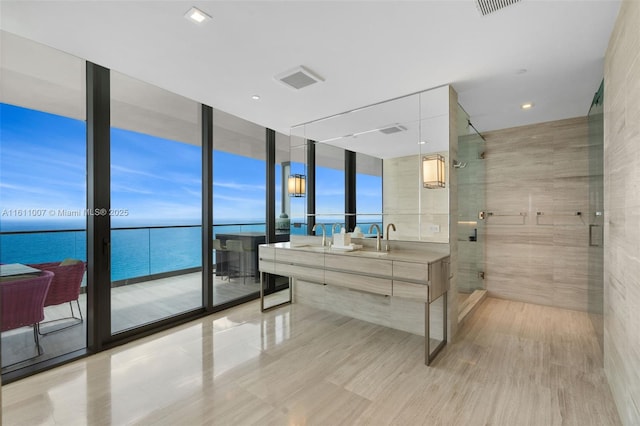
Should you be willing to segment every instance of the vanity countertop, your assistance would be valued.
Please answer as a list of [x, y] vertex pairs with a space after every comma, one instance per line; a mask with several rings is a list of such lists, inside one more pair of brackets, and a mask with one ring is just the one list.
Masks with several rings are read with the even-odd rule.
[[319, 245], [289, 242], [278, 242], [280, 243], [263, 244], [262, 246], [278, 249], [286, 249], [299, 251], [312, 252], [320, 254], [355, 257], [395, 261], [401, 261], [427, 264], [441, 260], [449, 256], [449, 253], [440, 250], [420, 249], [413, 249], [393, 248], [389, 251], [377, 251], [368, 247], [362, 249], [350, 251], [328, 247], [323, 247]]

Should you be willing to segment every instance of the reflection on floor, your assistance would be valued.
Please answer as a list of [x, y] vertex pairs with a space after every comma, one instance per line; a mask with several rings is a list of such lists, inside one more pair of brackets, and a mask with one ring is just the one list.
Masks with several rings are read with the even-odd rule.
[[[184, 312], [201, 306], [201, 273], [197, 272], [124, 286], [112, 288], [112, 331], [117, 332]], [[82, 325], [69, 328], [40, 338], [40, 343], [44, 353], [38, 357], [34, 342], [32, 328], [24, 327], [2, 333], [2, 365], [5, 372], [84, 348], [86, 344], [86, 321]], [[259, 283], [255, 283], [253, 279], [234, 278], [230, 280], [214, 277], [214, 304], [221, 304], [259, 291]], [[56, 318], [70, 317], [69, 303], [45, 308], [45, 321]], [[61, 321], [42, 326], [43, 333], [55, 328], [60, 328], [70, 322]], [[80, 301], [82, 312], [86, 317], [86, 294], [81, 294]], [[77, 307], [74, 302], [74, 307], [77, 316]]]
[[8, 424], [61, 424], [234, 425], [259, 424], [486, 425], [616, 425], [620, 423], [606, 380], [595, 334], [586, 313], [488, 298], [462, 327], [455, 342], [447, 346], [431, 367], [424, 366], [422, 337], [294, 303], [261, 315], [256, 301], [177, 327], [2, 387], [3, 419]]

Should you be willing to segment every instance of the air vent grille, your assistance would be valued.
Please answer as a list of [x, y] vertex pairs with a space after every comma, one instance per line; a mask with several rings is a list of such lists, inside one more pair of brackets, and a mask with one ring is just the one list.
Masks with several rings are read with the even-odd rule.
[[303, 66], [300, 66], [285, 72], [274, 77], [284, 84], [294, 89], [298, 90], [324, 80], [322, 78], [316, 75], [312, 72]]
[[395, 125], [393, 126], [381, 129], [379, 131], [384, 134], [392, 134], [400, 132], [407, 130], [407, 128], [403, 126], [399, 125]]
[[480, 13], [484, 16], [497, 11], [501, 9], [514, 4], [521, 0], [476, 0], [476, 4]]

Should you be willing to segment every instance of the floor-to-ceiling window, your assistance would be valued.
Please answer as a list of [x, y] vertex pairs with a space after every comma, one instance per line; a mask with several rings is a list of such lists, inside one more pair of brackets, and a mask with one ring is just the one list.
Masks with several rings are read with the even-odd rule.
[[[32, 371], [21, 368], [62, 355], [69, 355], [35, 367], [43, 369], [62, 360], [107, 348], [143, 333], [258, 297], [257, 245], [265, 241], [266, 213], [266, 129], [218, 110], [213, 113], [213, 153], [203, 146], [203, 110], [200, 104], [144, 82], [3, 32], [2, 41], [0, 120], [2, 125], [0, 167], [0, 262], [2, 266], [3, 301], [2, 314], [20, 314], [14, 308], [27, 298], [7, 293], [5, 283], [15, 281], [14, 268], [35, 268], [18, 270], [21, 279], [30, 284], [34, 274], [55, 277], [78, 285], [77, 298], [44, 305], [44, 320], [36, 318], [26, 326], [3, 320], [2, 345], [3, 380], [18, 378]], [[295, 204], [285, 195], [287, 179], [284, 169], [295, 172], [288, 163], [288, 136], [278, 134], [274, 201], [277, 220]], [[204, 290], [209, 277], [203, 277], [202, 218], [210, 208], [214, 215], [214, 248], [213, 259], [213, 289]], [[203, 157], [213, 159], [212, 175], [213, 203], [203, 209]], [[292, 221], [281, 220], [277, 232], [278, 241], [289, 239]], [[109, 209], [90, 209], [86, 206], [106, 205]], [[108, 217], [108, 221], [95, 221], [97, 216]], [[207, 302], [213, 293], [213, 306]]]
[[259, 276], [257, 272], [257, 246], [265, 242], [266, 151], [265, 146], [265, 128], [218, 110], [213, 111], [213, 190], [214, 258], [213, 305], [223, 305], [259, 292]]
[[124, 75], [111, 71], [111, 240], [111, 331], [115, 333], [143, 325], [202, 307], [201, 206], [202, 199], [200, 105], [196, 102]]
[[1, 278], [2, 374], [78, 350], [86, 347], [86, 291], [85, 282], [86, 240], [86, 163], [85, 62], [78, 58], [5, 32], [0, 32], [1, 47], [0, 76], [0, 249]]

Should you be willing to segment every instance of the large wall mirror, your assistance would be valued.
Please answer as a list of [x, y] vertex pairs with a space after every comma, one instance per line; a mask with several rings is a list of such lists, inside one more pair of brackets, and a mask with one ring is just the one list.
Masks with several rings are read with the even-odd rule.
[[[358, 109], [294, 127], [291, 131], [291, 161], [306, 164], [307, 140], [315, 141], [316, 193], [316, 212], [313, 220], [329, 225], [339, 223], [344, 226], [345, 211], [344, 178], [344, 151], [356, 152], [356, 186], [357, 224], [366, 235], [372, 222], [381, 224], [384, 232], [388, 223], [396, 225], [396, 232], [390, 232], [389, 239], [449, 243], [449, 191], [450, 87], [444, 86]], [[439, 183], [432, 183], [431, 169], [440, 165]], [[310, 219], [307, 211], [305, 223]]]

